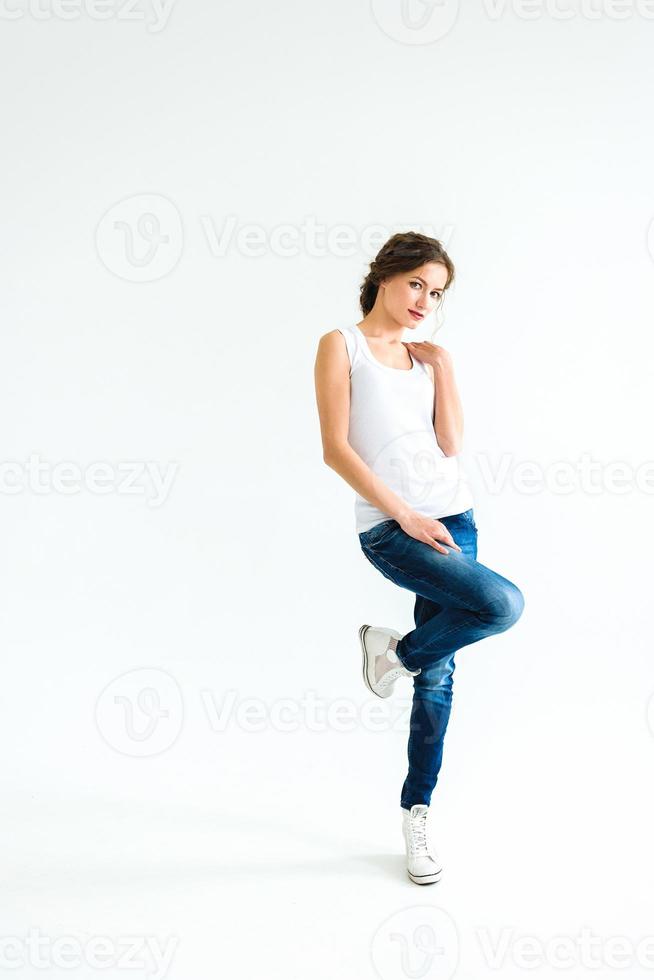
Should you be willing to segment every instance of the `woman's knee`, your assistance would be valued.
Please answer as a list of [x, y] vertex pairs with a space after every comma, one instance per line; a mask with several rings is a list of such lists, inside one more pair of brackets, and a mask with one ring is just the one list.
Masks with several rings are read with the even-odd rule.
[[519, 587], [508, 581], [499, 592], [494, 594], [493, 598], [488, 604], [484, 612], [484, 618], [490, 620], [498, 632], [508, 629], [519, 619], [524, 609], [525, 601], [524, 596]]

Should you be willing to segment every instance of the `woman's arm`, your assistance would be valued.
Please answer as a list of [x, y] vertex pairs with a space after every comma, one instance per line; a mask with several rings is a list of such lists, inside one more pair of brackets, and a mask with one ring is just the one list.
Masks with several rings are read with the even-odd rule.
[[463, 409], [455, 379], [452, 358], [449, 352], [440, 346], [428, 342], [412, 343], [407, 343], [409, 351], [427, 364], [434, 382], [434, 427], [438, 444], [446, 456], [454, 456], [461, 452], [463, 437]]
[[320, 337], [314, 371], [316, 395], [320, 422], [324, 462], [333, 469], [359, 494], [380, 510], [400, 522], [412, 513], [412, 509], [376, 476], [348, 443], [350, 398], [349, 359], [343, 335], [336, 329]]

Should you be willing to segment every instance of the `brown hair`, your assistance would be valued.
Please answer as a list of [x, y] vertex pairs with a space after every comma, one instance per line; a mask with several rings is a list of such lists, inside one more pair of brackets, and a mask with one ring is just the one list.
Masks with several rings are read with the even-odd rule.
[[410, 272], [429, 262], [440, 262], [446, 267], [448, 274], [444, 289], [448, 289], [454, 279], [455, 271], [454, 266], [441, 243], [437, 240], [416, 232], [396, 233], [383, 245], [370, 265], [370, 270], [360, 286], [360, 306], [364, 317], [373, 309], [381, 280], [403, 272]]

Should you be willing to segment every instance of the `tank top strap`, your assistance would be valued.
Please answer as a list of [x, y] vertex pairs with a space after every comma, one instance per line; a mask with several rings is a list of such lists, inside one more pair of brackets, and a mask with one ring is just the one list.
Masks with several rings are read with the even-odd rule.
[[345, 326], [338, 329], [344, 337], [350, 363], [350, 376], [356, 366], [361, 356], [360, 347], [360, 341], [355, 330], [350, 327]]

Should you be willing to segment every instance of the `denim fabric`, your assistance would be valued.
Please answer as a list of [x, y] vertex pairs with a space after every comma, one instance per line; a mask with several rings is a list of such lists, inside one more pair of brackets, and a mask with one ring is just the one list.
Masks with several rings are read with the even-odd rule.
[[409, 669], [422, 671], [412, 679], [414, 688], [408, 746], [408, 773], [401, 792], [401, 806], [409, 809], [415, 802], [429, 805], [442, 763], [444, 738], [451, 710], [455, 652], [461, 648], [507, 629], [517, 621], [524, 608], [524, 595], [514, 583], [477, 561], [477, 528], [472, 508], [460, 514], [439, 518], [463, 551], [459, 552], [446, 545], [446, 555], [406, 534], [395, 519], [386, 520], [359, 534], [361, 549], [373, 566], [396, 585], [415, 593], [414, 618], [416, 626], [398, 642], [396, 653], [401, 663]]

